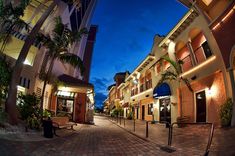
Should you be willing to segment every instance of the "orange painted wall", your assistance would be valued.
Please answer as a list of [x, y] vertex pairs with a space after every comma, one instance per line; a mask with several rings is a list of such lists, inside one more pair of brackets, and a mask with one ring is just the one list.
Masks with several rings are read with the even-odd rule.
[[148, 115], [148, 104], [153, 104], [154, 103], [154, 99], [152, 98], [147, 98], [140, 101], [140, 119], [142, 119], [142, 107], [144, 104], [145, 108], [145, 120], [148, 121], [152, 121], [152, 115]]
[[56, 112], [56, 108], [57, 98], [55, 95], [52, 95], [51, 101], [51, 105], [50, 110], [54, 112]]
[[75, 116], [74, 121], [80, 123], [84, 123], [85, 121], [86, 105], [86, 97], [87, 99], [86, 93], [77, 93], [77, 96], [75, 100]]
[[[208, 106], [207, 112], [208, 122], [212, 122], [218, 125], [220, 123], [219, 118], [219, 113], [218, 113], [220, 104], [223, 104], [226, 99], [226, 97], [223, 77], [222, 72], [216, 72], [216, 73], [196, 81], [192, 82], [192, 87], [194, 91], [195, 92], [209, 88], [214, 92], [213, 95], [206, 95], [207, 101], [207, 108]], [[183, 115], [188, 116], [189, 116], [192, 123], [195, 119], [195, 109], [194, 94], [189, 91], [186, 87], [181, 88], [183, 100], [182, 98], [183, 108]]]

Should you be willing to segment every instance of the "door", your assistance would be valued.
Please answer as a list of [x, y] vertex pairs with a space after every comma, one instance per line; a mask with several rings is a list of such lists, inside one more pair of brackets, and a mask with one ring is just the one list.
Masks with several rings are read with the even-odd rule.
[[201, 92], [196, 93], [196, 122], [206, 122], [206, 96], [205, 91], [201, 91]]
[[73, 120], [74, 104], [74, 100], [72, 99], [70, 99], [58, 97], [57, 102], [57, 115], [60, 114], [68, 116], [70, 120]]
[[145, 105], [142, 105], [142, 120], [146, 119], [145, 118]]
[[171, 111], [170, 98], [164, 98], [160, 99], [160, 120], [161, 122], [164, 121], [171, 123]]

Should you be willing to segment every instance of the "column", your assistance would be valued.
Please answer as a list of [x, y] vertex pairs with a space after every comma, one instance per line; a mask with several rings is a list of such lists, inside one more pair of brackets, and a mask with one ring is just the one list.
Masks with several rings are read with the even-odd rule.
[[234, 78], [233, 69], [229, 69], [229, 73], [232, 90], [232, 94], [233, 106], [233, 115], [231, 123], [232, 126], [235, 126], [235, 115], [234, 117], [235, 113], [235, 103], [234, 105], [235, 97], [235, 82]]
[[188, 41], [187, 44], [188, 50], [189, 48], [190, 55], [192, 62], [193, 66], [196, 66], [197, 64], [196, 57], [194, 53], [194, 50], [193, 49], [190, 41]]

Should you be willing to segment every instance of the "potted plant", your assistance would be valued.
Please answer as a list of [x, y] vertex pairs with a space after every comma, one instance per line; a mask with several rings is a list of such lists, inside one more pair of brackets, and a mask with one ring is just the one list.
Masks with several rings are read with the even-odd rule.
[[225, 103], [220, 106], [219, 113], [221, 125], [223, 127], [227, 127], [231, 125], [232, 113], [232, 111], [233, 103], [231, 98], [228, 98], [225, 102]]

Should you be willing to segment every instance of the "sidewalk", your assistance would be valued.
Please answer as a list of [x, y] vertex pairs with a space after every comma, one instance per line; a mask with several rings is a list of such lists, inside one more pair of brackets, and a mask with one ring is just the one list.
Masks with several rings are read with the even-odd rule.
[[[38, 130], [34, 130], [28, 129], [28, 132], [25, 131], [25, 127], [20, 125], [16, 126], [12, 126], [10, 125], [4, 128], [0, 128], [0, 139], [3, 139], [13, 141], [17, 141], [32, 142], [52, 140], [57, 138], [59, 137], [55, 136], [52, 138], [45, 138], [43, 135], [43, 127], [40, 131]], [[81, 129], [82, 125], [83, 124], [77, 124], [77, 126], [74, 126], [74, 129], [75, 131], [64, 129], [57, 130], [56, 132], [58, 136], [63, 137], [69, 136], [76, 132], [77, 132]]]
[[[177, 148], [179, 149], [183, 149], [199, 151], [204, 152], [207, 146], [208, 138], [210, 132], [210, 128], [209, 126], [199, 125], [201, 126], [195, 125], [191, 125], [183, 128], [174, 127], [173, 131], [172, 146]], [[166, 128], [165, 124], [153, 124], [149, 123], [149, 135], [147, 139], [146, 136], [146, 122], [141, 120], [136, 120], [135, 125], [135, 132], [134, 129], [134, 121], [132, 120], [125, 120], [125, 125], [124, 127], [124, 122], [122, 118], [120, 125], [120, 121], [119, 119], [118, 124], [116, 120], [112, 122], [117, 124], [121, 127], [139, 136], [157, 144], [166, 145], [168, 144], [168, 133], [169, 129], [167, 128]], [[210, 153], [210, 155], [217, 155], [230, 156], [235, 155], [235, 128], [225, 129], [220, 128], [216, 128], [214, 132], [214, 136], [212, 142]]]

